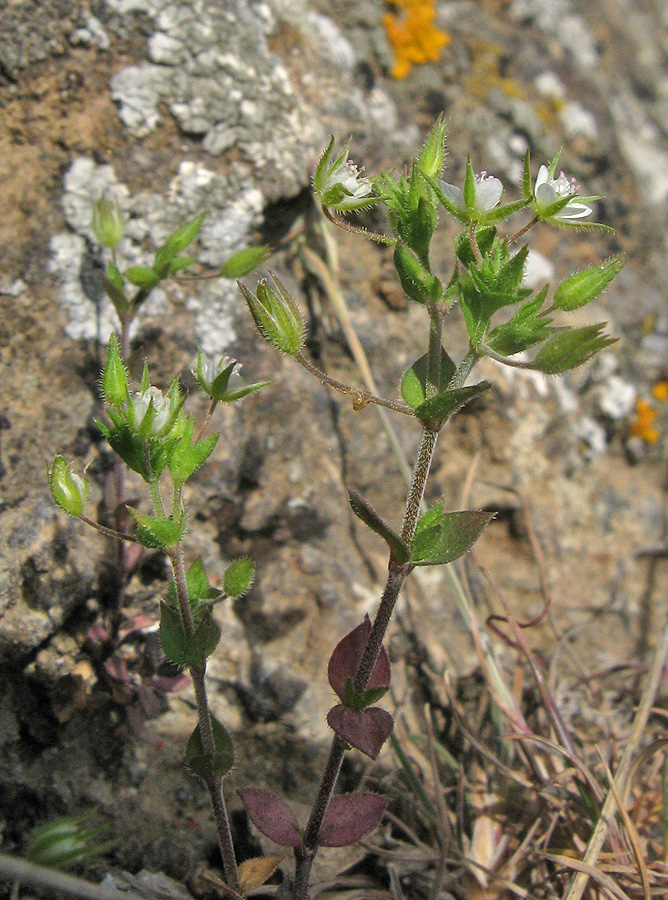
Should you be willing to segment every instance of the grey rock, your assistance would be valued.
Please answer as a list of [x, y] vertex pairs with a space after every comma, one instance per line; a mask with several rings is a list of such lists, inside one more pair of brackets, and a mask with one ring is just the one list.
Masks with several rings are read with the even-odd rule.
[[595, 401], [598, 408], [605, 417], [613, 421], [618, 421], [630, 415], [633, 409], [637, 395], [637, 388], [617, 375], [613, 375], [595, 388]]
[[110, 44], [110, 39], [102, 23], [95, 16], [89, 16], [86, 21], [84, 26], [75, 30], [70, 36], [70, 42], [74, 45], [92, 46], [105, 50], [109, 48]]

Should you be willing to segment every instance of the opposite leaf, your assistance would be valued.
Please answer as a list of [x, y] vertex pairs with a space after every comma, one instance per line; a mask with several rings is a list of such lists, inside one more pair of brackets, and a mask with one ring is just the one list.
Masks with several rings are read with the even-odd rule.
[[[355, 678], [372, 628], [370, 620], [367, 615], [363, 622], [344, 637], [335, 648], [328, 663], [328, 677], [330, 685], [341, 701], [345, 702], [347, 680]], [[366, 689], [389, 688], [391, 675], [389, 658], [385, 649], [381, 647], [380, 652]]]
[[342, 705], [336, 705], [329, 712], [327, 716], [327, 722], [336, 733], [351, 745], [373, 759], [377, 757], [380, 750], [392, 731], [393, 727], [393, 718], [390, 713], [376, 707], [360, 710], [349, 709]]
[[388, 801], [379, 795], [368, 793], [349, 793], [332, 798], [322, 823], [318, 838], [318, 847], [341, 847], [353, 844], [375, 829], [381, 823]]
[[223, 587], [224, 593], [231, 597], [239, 597], [246, 593], [250, 588], [253, 582], [255, 573], [255, 565], [252, 559], [247, 557], [243, 557], [232, 562], [225, 571]]
[[410, 554], [408, 547], [396, 533], [386, 525], [373, 508], [353, 489], [348, 490], [351, 509], [369, 528], [383, 538], [388, 545], [392, 558], [401, 565], [409, 560]]
[[297, 820], [288, 805], [281, 798], [269, 791], [249, 788], [238, 791], [239, 795], [247, 811], [249, 818], [259, 831], [281, 846], [300, 848], [304, 846]]
[[[401, 394], [406, 403], [414, 410], [427, 399], [427, 387], [428, 353], [421, 357], [407, 370], [402, 379], [401, 386]], [[440, 382], [438, 393], [445, 391], [449, 382], [456, 371], [456, 366], [445, 350], [441, 348]]]
[[234, 762], [234, 753], [232, 741], [228, 732], [220, 722], [211, 715], [211, 721], [215, 750], [212, 758], [206, 754], [202, 745], [199, 724], [190, 737], [186, 748], [185, 761], [188, 768], [195, 774], [206, 780], [212, 777], [217, 778], [223, 777], [232, 769]]
[[494, 513], [485, 511], [460, 511], [443, 514], [435, 520], [433, 516], [426, 522], [429, 513], [419, 521], [411, 548], [411, 563], [416, 566], [439, 565], [451, 562], [461, 556], [470, 549], [493, 518]]
[[427, 400], [415, 409], [415, 414], [421, 421], [429, 423], [442, 422], [467, 403], [492, 387], [491, 383], [486, 380], [480, 383], [453, 390], [447, 390]]

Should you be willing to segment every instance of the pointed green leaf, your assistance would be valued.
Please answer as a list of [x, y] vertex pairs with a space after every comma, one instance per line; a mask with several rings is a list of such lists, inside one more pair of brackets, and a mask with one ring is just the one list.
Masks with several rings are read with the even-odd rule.
[[193, 242], [200, 232], [205, 215], [206, 213], [202, 212], [189, 221], [178, 227], [169, 237], [163, 246], [171, 254], [170, 259], [172, 259], [184, 250]]
[[179, 666], [186, 666], [186, 658], [185, 654], [187, 641], [180, 614], [173, 606], [161, 601], [160, 606], [160, 615], [159, 636], [164, 653], [170, 661]]
[[470, 158], [470, 155], [467, 159], [467, 164], [463, 190], [463, 197], [465, 208], [471, 218], [475, 210], [476, 193], [475, 182], [475, 178]]
[[169, 267], [169, 275], [183, 270], [197, 263], [198, 261], [196, 257], [188, 256], [178, 257], [171, 260]]
[[250, 557], [242, 557], [232, 562], [227, 568], [225, 572], [223, 586], [224, 593], [231, 597], [239, 597], [246, 593], [250, 588], [253, 582], [255, 575], [255, 563]]
[[128, 396], [128, 380], [127, 371], [121, 357], [119, 343], [116, 334], [112, 333], [109, 340], [107, 360], [101, 378], [101, 387], [103, 396], [106, 402], [113, 405], [119, 405], [125, 402]]
[[192, 415], [188, 417], [186, 426], [169, 459], [169, 467], [172, 478], [177, 486], [185, 483], [213, 452], [219, 438], [219, 434], [213, 434], [194, 444], [191, 443], [194, 426], [194, 421]]
[[417, 530], [411, 546], [411, 563], [416, 566], [441, 565], [457, 559], [470, 549], [491, 520], [494, 514], [486, 511], [460, 511], [443, 514], [437, 524]]
[[523, 171], [523, 191], [525, 199], [528, 203], [532, 199], [533, 195], [532, 181], [531, 179], [530, 156], [530, 150], [527, 149], [524, 160]]
[[138, 287], [151, 289], [157, 285], [161, 279], [159, 275], [152, 269], [140, 266], [131, 266], [125, 271], [124, 276], [129, 282]]
[[442, 297], [443, 288], [439, 279], [428, 271], [423, 261], [402, 241], [398, 241], [395, 247], [394, 256], [394, 264], [403, 289], [407, 296], [412, 300], [424, 305], [429, 305], [438, 301]]
[[416, 416], [423, 422], [432, 423], [442, 422], [471, 400], [492, 387], [491, 382], [483, 381], [476, 384], [457, 389], [444, 392], [426, 400], [415, 409]]
[[128, 510], [135, 520], [137, 526], [136, 537], [139, 543], [150, 549], [156, 549], [167, 551], [176, 547], [185, 533], [186, 525], [186, 518], [184, 513], [177, 518], [151, 516], [142, 514], [132, 507], [127, 505]]
[[402, 564], [408, 561], [410, 557], [409, 549], [401, 538], [385, 524], [376, 512], [356, 491], [348, 489], [350, 504], [353, 511], [369, 528], [383, 538], [388, 545], [392, 557], [397, 563]]
[[228, 774], [234, 764], [234, 750], [230, 735], [221, 723], [211, 715], [211, 723], [215, 749], [212, 757], [205, 753], [198, 724], [187, 743], [185, 758], [186, 766], [195, 774], [206, 780], [223, 777]]
[[249, 247], [242, 249], [226, 260], [220, 271], [220, 276], [224, 278], [233, 279], [237, 279], [243, 277], [251, 272], [267, 260], [272, 254], [272, 248], [266, 245], [254, 247]]
[[210, 586], [204, 565], [201, 557], [198, 557], [191, 565], [186, 574], [186, 584], [188, 595], [190, 605], [196, 608], [200, 603], [214, 599], [219, 596], [220, 592]]
[[185, 652], [186, 663], [189, 667], [200, 669], [204, 667], [207, 659], [214, 651], [220, 641], [221, 633], [220, 627], [215, 620], [209, 610], [205, 610], [196, 625], [194, 634], [187, 641]]
[[[401, 386], [401, 393], [404, 400], [414, 410], [426, 400], [426, 390], [428, 363], [428, 353], [420, 358], [407, 370], [402, 379]], [[441, 352], [441, 361], [439, 393], [445, 390], [456, 370], [456, 366], [446, 351], [442, 347]]]

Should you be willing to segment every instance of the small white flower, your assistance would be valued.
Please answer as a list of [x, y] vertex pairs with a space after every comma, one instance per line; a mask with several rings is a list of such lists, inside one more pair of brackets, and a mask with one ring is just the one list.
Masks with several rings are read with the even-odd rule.
[[440, 185], [442, 192], [462, 216], [468, 216], [472, 213], [476, 215], [484, 215], [499, 205], [503, 191], [503, 184], [499, 179], [483, 171], [474, 176], [475, 199], [472, 210], [468, 210], [465, 203], [463, 190], [457, 186], [442, 181]]
[[133, 426], [138, 432], [141, 428], [151, 405], [154, 412], [154, 417], [150, 425], [150, 436], [157, 437], [161, 435], [169, 423], [173, 412], [173, 404], [170, 398], [165, 396], [158, 388], [151, 386], [144, 391], [133, 393], [132, 398], [132, 414]]
[[565, 197], [572, 197], [564, 207], [548, 217], [556, 221], [568, 221], [586, 217], [591, 214], [592, 209], [578, 197], [579, 186], [575, 179], [569, 179], [562, 170], [557, 178], [546, 165], [542, 165], [539, 170], [535, 184], [534, 192], [536, 212], [540, 215], [550, 208], [555, 202]]
[[222, 387], [222, 393], [230, 393], [241, 388], [244, 382], [240, 374], [242, 364], [236, 360], [225, 355], [216, 361], [205, 359], [199, 350], [197, 371], [192, 370], [205, 393], [212, 397], [217, 396], [221, 388], [220, 384], [214, 389], [215, 380], [226, 370], [228, 370], [227, 379]]
[[315, 173], [314, 184], [324, 206], [343, 212], [349, 212], [369, 205], [372, 200], [371, 195], [373, 187], [370, 181], [362, 176], [361, 172], [355, 164], [348, 159], [348, 143], [341, 154], [332, 162], [330, 161], [334, 142], [333, 137], [329, 145], [323, 153]]

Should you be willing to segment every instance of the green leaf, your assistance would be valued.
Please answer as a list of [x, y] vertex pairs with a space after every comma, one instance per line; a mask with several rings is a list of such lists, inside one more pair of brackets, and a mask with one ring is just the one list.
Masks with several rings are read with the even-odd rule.
[[530, 163], [530, 150], [527, 149], [524, 160], [523, 171], [523, 191], [525, 199], [527, 202], [531, 201], [533, 194]]
[[187, 640], [179, 611], [167, 603], [160, 601], [160, 614], [159, 637], [164, 652], [168, 659], [176, 665], [183, 666], [187, 665], [186, 652]]
[[383, 538], [388, 545], [392, 558], [401, 565], [407, 562], [411, 556], [409, 550], [403, 539], [385, 524], [376, 512], [356, 491], [349, 489], [349, 499], [352, 510], [369, 528]]
[[203, 211], [194, 218], [180, 226], [170, 235], [165, 243], [157, 252], [154, 267], [160, 264], [171, 262], [173, 258], [187, 248], [195, 239], [198, 235], [201, 229], [205, 214]]
[[205, 610], [196, 626], [194, 634], [187, 641], [185, 652], [186, 663], [189, 667], [200, 669], [204, 667], [207, 659], [214, 651], [220, 641], [221, 633], [220, 627], [215, 620], [209, 610]]
[[96, 424], [108, 442], [112, 449], [130, 469], [136, 472], [147, 482], [151, 480], [151, 474], [148, 469], [144, 452], [146, 442], [128, 424], [116, 418], [112, 410], [108, 410], [108, 414], [113, 422], [113, 428], [96, 419]]
[[224, 593], [231, 597], [239, 597], [246, 593], [250, 588], [253, 582], [255, 575], [255, 565], [253, 560], [248, 557], [242, 557], [232, 562], [227, 568], [225, 572], [223, 586]]
[[477, 384], [453, 390], [446, 391], [426, 400], [415, 409], [415, 414], [421, 421], [433, 424], [445, 420], [468, 402], [485, 391], [491, 388], [491, 382], [483, 381]]
[[601, 265], [592, 267], [576, 273], [567, 278], [556, 288], [553, 301], [555, 307], [565, 311], [571, 311], [587, 304], [600, 294], [620, 272], [625, 263], [620, 256], [614, 256]]
[[137, 525], [136, 537], [139, 543], [150, 549], [156, 549], [167, 551], [176, 547], [185, 533], [186, 525], [186, 516], [182, 513], [176, 520], [173, 516], [165, 517], [151, 516], [142, 514], [132, 507], [127, 506]]
[[[406, 403], [414, 410], [426, 400], [427, 391], [426, 387], [428, 364], [428, 353], [421, 357], [407, 370], [402, 379], [401, 386], [401, 394]], [[456, 370], [456, 366], [445, 350], [441, 347], [441, 360], [439, 393], [445, 390]]]
[[198, 262], [197, 257], [185, 256], [183, 257], [177, 257], [171, 260], [169, 267], [169, 274], [173, 274], [189, 267]]
[[206, 754], [202, 743], [199, 724], [195, 729], [188, 741], [185, 756], [186, 765], [192, 772], [205, 780], [212, 778], [221, 778], [228, 774], [234, 764], [234, 751], [231, 737], [225, 728], [215, 717], [211, 716], [211, 723], [215, 748], [213, 756]]
[[265, 245], [254, 247], [248, 247], [241, 250], [229, 257], [223, 265], [220, 271], [220, 276], [224, 278], [233, 279], [237, 279], [245, 276], [261, 265], [273, 254], [272, 247]]
[[[457, 257], [462, 264], [467, 268], [476, 263], [476, 257], [471, 245], [470, 235], [467, 231], [459, 235], [456, 239], [455, 248]], [[476, 227], [475, 234], [477, 244], [482, 256], [486, 257], [489, 253], [492, 247], [496, 233], [496, 227], [486, 225]]]
[[423, 174], [430, 178], [440, 177], [444, 166], [446, 152], [445, 143], [447, 126], [441, 114], [439, 115], [420, 153], [416, 159], [416, 165]]
[[342, 702], [346, 708], [356, 710], [362, 710], [373, 704], [382, 698], [388, 692], [388, 687], [382, 687], [370, 688], [358, 694], [354, 686], [354, 678], [348, 677], [345, 683]]
[[186, 574], [186, 584], [190, 606], [196, 609], [200, 603], [212, 600], [218, 597], [220, 592], [210, 586], [204, 565], [201, 557], [198, 557], [191, 565]]
[[138, 287], [150, 289], [156, 286], [162, 278], [152, 269], [140, 266], [131, 266], [125, 271], [124, 276], [128, 281]]
[[498, 326], [489, 333], [487, 344], [494, 352], [506, 357], [521, 352], [542, 341], [548, 336], [549, 326], [553, 320], [548, 317], [538, 315], [547, 294], [548, 288], [546, 284], [536, 296], [520, 307], [509, 321]]
[[550, 375], [559, 374], [580, 366], [596, 353], [618, 340], [604, 334], [603, 330], [607, 323], [598, 323], [580, 328], [570, 328], [555, 334], [547, 340], [540, 349], [533, 363], [533, 368]]
[[441, 565], [457, 559], [470, 549], [491, 520], [494, 514], [486, 511], [459, 511], [439, 515], [438, 522], [433, 514], [427, 526], [424, 515], [418, 524], [411, 546], [411, 563], [416, 566]]
[[463, 196], [464, 204], [470, 218], [475, 210], [476, 193], [475, 184], [475, 178], [470, 158], [470, 155], [467, 159], [467, 164], [463, 190]]

